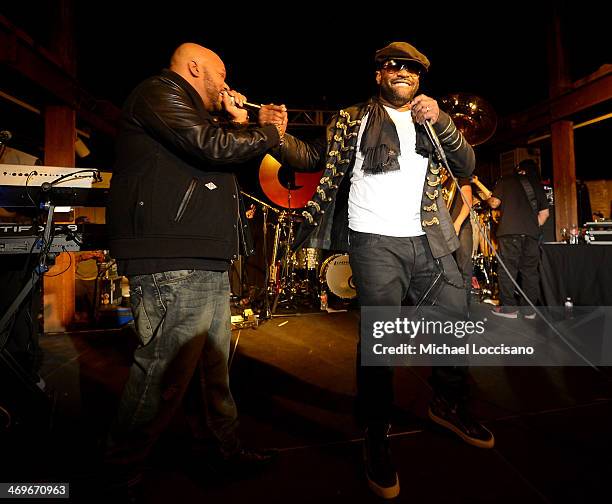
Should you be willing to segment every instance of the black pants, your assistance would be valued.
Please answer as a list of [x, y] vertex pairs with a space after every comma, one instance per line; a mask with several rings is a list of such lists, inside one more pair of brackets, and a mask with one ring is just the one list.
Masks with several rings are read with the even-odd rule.
[[472, 255], [473, 237], [472, 227], [469, 215], [464, 221], [462, 225], [458, 236], [460, 243], [459, 248], [453, 253], [459, 270], [462, 275], [467, 293], [468, 300], [469, 302], [469, 294], [471, 291], [471, 286], [473, 271]]
[[[350, 263], [361, 306], [400, 306], [405, 298], [411, 306], [419, 303], [441, 271], [443, 275], [426, 297], [424, 305], [440, 305], [458, 312], [466, 312], [467, 304], [462, 277], [451, 254], [436, 261], [432, 255], [426, 236], [399, 238], [351, 231], [349, 254]], [[361, 366], [360, 341], [357, 346], [357, 416], [363, 427], [390, 423], [393, 401], [393, 368], [381, 366]], [[433, 367], [430, 380], [435, 393], [446, 397], [453, 402], [466, 401], [468, 393], [467, 367]]]
[[[516, 280], [520, 272], [521, 288], [535, 305], [539, 297], [539, 275], [538, 271], [539, 257], [539, 241], [535, 238], [525, 235], [505, 235], [498, 237], [500, 254], [511, 276]], [[507, 306], [528, 305], [524, 299], [517, 300], [515, 293], [515, 287], [503, 268], [499, 266], [498, 273], [500, 292], [500, 298], [502, 305]]]

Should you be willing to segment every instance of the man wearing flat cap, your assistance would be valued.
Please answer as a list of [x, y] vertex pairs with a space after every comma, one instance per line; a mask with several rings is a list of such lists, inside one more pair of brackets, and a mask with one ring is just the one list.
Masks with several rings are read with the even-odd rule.
[[[308, 144], [287, 133], [278, 154], [283, 162], [299, 171], [325, 170], [320, 184], [303, 212], [305, 220], [298, 232], [294, 247], [305, 246], [349, 252], [350, 262], [361, 306], [401, 306], [403, 299], [414, 305], [438, 305], [465, 314], [467, 302], [462, 277], [451, 254], [458, 246], [458, 239], [443, 198], [440, 183], [440, 167], [424, 126], [425, 121], [430, 121], [439, 138], [451, 168], [457, 177], [470, 177], [475, 161], [473, 150], [447, 114], [440, 110], [435, 100], [423, 94], [417, 95], [421, 77], [429, 70], [430, 62], [426, 56], [406, 42], [393, 42], [375, 53], [377, 94], [366, 102], [341, 110], [328, 125], [325, 138]], [[357, 350], [357, 408], [359, 420], [365, 429], [365, 469], [370, 488], [380, 497], [393, 498], [399, 494], [399, 480], [391, 460], [388, 439], [393, 401], [393, 367], [362, 366], [359, 344]], [[492, 433], [473, 419], [465, 408], [468, 395], [467, 368], [434, 367], [430, 379], [435, 394], [428, 412], [432, 420], [458, 434], [463, 440], [478, 447], [489, 448], [495, 443]]]

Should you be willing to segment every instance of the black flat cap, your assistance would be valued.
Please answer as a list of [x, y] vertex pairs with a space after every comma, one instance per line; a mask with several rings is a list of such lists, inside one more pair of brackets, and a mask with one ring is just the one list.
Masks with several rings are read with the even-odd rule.
[[422, 66], [425, 72], [429, 70], [430, 63], [427, 57], [410, 44], [403, 42], [392, 42], [392, 43], [383, 48], [376, 51], [375, 56], [375, 60], [377, 67], [380, 67], [386, 60], [393, 59], [414, 61]]

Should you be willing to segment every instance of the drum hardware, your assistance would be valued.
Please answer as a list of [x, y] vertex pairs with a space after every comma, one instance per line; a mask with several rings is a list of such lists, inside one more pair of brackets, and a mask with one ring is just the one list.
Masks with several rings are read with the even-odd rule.
[[280, 304], [290, 307], [295, 306], [296, 296], [300, 290], [300, 286], [296, 277], [296, 257], [292, 250], [294, 239], [295, 224], [303, 220], [301, 216], [294, 212], [284, 210], [279, 213], [275, 229], [272, 253], [270, 260], [266, 262], [268, 270], [267, 296], [273, 296], [274, 300], [272, 304], [271, 315], [274, 316]]
[[479, 283], [475, 293], [479, 294], [481, 301], [496, 304], [498, 290], [497, 277], [497, 260], [496, 256], [488, 257], [481, 253], [473, 259], [475, 277]]
[[[287, 202], [282, 204], [288, 210], [279, 210], [250, 195], [246, 196], [261, 205], [266, 209], [271, 209], [277, 213], [277, 221], [275, 227], [271, 258], [267, 258], [267, 249], [264, 248], [264, 259], [266, 265], [265, 296], [266, 300], [265, 305], [269, 307], [269, 296], [275, 297], [270, 310], [265, 309], [267, 315], [274, 316], [279, 304], [291, 304], [297, 291], [294, 279], [294, 263], [291, 249], [294, 238], [294, 224], [304, 220], [297, 212], [292, 211], [292, 189], [296, 185], [287, 180], [288, 187], [286, 191]], [[268, 155], [262, 162], [260, 176], [263, 176], [265, 167], [274, 166], [276, 170], [273, 178], [278, 182], [276, 178], [280, 165]], [[267, 222], [264, 222], [264, 247], [267, 242]], [[268, 194], [271, 200], [278, 204], [278, 194], [274, 194], [275, 198]], [[262, 184], [262, 188], [267, 189], [267, 185]]]
[[[267, 236], [268, 224], [268, 214], [270, 210], [276, 214], [280, 214], [280, 210], [264, 202], [252, 195], [241, 190], [240, 193], [261, 206], [263, 219], [263, 252], [265, 264], [268, 264]], [[264, 286], [266, 286], [263, 290], [263, 305], [259, 315], [259, 320], [266, 320], [271, 318], [271, 313], [267, 286], [269, 285], [270, 271], [266, 266], [265, 271]], [[249, 295], [249, 300], [251, 300], [251, 289], [248, 289]]]
[[241, 190], [240, 193], [246, 197], [250, 199], [260, 205], [264, 208], [268, 210], [271, 210], [277, 214], [281, 212], [281, 211], [274, 207], [251, 195]]
[[[482, 300], [491, 299], [496, 298], [497, 290], [497, 271], [496, 241], [493, 237], [491, 209], [480, 209], [477, 214], [477, 221], [476, 225], [480, 230], [478, 233], [478, 246], [479, 252], [473, 256], [474, 269], [480, 286], [479, 293]], [[489, 246], [489, 241], [493, 246]]]
[[295, 224], [304, 219], [298, 214], [287, 211], [280, 211], [274, 230], [274, 238], [270, 260], [267, 262], [269, 275], [267, 286], [267, 295], [271, 300], [271, 317], [284, 315], [276, 315], [280, 307], [290, 310], [296, 309], [300, 306], [307, 305], [313, 308], [318, 308], [321, 300], [320, 296], [327, 294], [342, 302], [348, 302], [356, 298], [356, 290], [352, 280], [352, 275], [347, 254], [333, 254], [322, 262], [322, 250], [310, 247], [305, 247], [293, 250], [295, 234]]
[[[347, 254], [334, 254], [324, 259], [323, 252], [320, 248], [304, 247], [294, 250], [296, 225], [305, 220], [298, 212], [290, 209], [277, 209], [259, 200], [248, 193], [241, 193], [263, 208], [263, 238], [265, 273], [264, 288], [260, 290], [262, 307], [259, 316], [260, 320], [283, 316], [299, 312], [305, 306], [317, 311], [320, 305], [322, 293], [329, 294], [330, 302], [347, 303], [355, 299], [357, 294], [353, 281]], [[271, 223], [268, 219], [270, 209], [277, 216]]]
[[[243, 303], [244, 299], [240, 300], [241, 308], [253, 302], [260, 305], [259, 320], [265, 320], [274, 317], [279, 307], [290, 308], [294, 306], [299, 298], [314, 297], [314, 287], [317, 282], [317, 273], [320, 251], [316, 249], [300, 249], [294, 253], [292, 249], [296, 225], [305, 219], [295, 211], [278, 209], [241, 190], [241, 193], [261, 207], [263, 218], [263, 249], [265, 277], [263, 283], [263, 288], [248, 288], [249, 295], [247, 303]], [[270, 210], [276, 215], [276, 219], [269, 220]]]
[[[482, 301], [497, 305], [497, 293], [498, 289], [497, 274], [497, 259], [496, 255], [497, 241], [494, 236], [494, 225], [497, 221], [495, 216], [499, 213], [492, 209], [483, 201], [479, 201], [473, 208], [476, 219], [475, 226], [477, 230], [477, 241], [479, 253], [475, 253], [473, 257], [474, 266], [479, 286], [478, 292]], [[480, 190], [480, 196], [484, 201], [491, 197], [492, 193], [476, 176], [472, 176], [471, 180]]]

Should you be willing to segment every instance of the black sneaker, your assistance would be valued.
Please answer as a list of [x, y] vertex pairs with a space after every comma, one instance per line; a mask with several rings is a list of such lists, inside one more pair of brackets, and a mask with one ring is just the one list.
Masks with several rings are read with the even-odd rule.
[[500, 317], [512, 319], [518, 319], [518, 310], [514, 307], [500, 306], [496, 306], [491, 309], [492, 314]]
[[453, 431], [468, 443], [474, 446], [482, 448], [493, 448], [494, 444], [494, 436], [488, 429], [472, 418], [466, 407], [462, 404], [452, 403], [438, 396], [431, 401], [428, 413], [431, 420], [441, 426]]
[[145, 468], [139, 465], [129, 465], [107, 464], [102, 467], [102, 479], [103, 485], [110, 489], [123, 488], [135, 488], [142, 484], [144, 478]]
[[259, 450], [243, 448], [223, 460], [221, 464], [221, 469], [226, 472], [244, 474], [257, 471], [264, 468], [276, 459], [278, 455], [278, 450], [271, 449]]
[[392, 461], [388, 435], [389, 426], [382, 429], [367, 429], [365, 434], [364, 447], [364, 460], [366, 476], [370, 489], [377, 495], [385, 499], [391, 499], [397, 497], [400, 491], [398, 475]]

